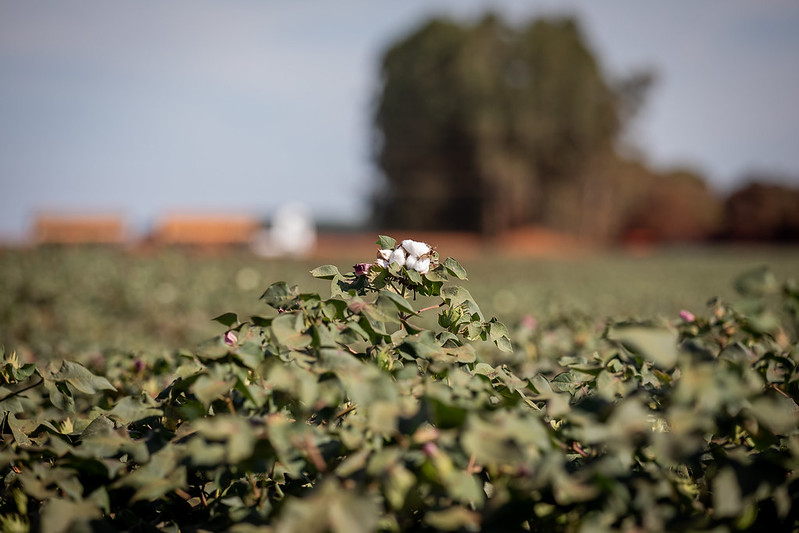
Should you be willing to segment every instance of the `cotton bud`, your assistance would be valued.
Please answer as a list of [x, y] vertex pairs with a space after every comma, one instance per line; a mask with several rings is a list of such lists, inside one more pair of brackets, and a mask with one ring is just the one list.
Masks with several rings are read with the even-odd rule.
[[404, 250], [400, 247], [399, 247], [393, 251], [391, 255], [389, 260], [389, 264], [396, 263], [403, 267], [406, 259]]
[[422, 274], [426, 274], [429, 272], [430, 264], [430, 257], [424, 257], [415, 262], [413, 269]]
[[235, 345], [237, 341], [237, 337], [233, 331], [227, 331], [224, 335], [224, 340], [225, 344], [231, 346]]
[[413, 269], [417, 263], [418, 259], [416, 256], [412, 255], [408, 255], [405, 262], [405, 267], [408, 269]]
[[353, 269], [356, 276], [363, 276], [367, 274], [369, 270], [371, 265], [368, 263], [359, 263], [355, 265], [354, 265]]
[[402, 242], [402, 246], [408, 254], [418, 257], [428, 254], [431, 250], [430, 246], [423, 242], [415, 241], [408, 239]]

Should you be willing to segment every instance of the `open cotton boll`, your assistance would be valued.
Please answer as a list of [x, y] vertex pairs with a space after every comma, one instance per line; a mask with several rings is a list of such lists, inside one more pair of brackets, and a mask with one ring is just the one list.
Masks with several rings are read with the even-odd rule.
[[412, 255], [408, 255], [405, 262], [405, 267], [408, 269], [413, 269], [417, 263], [418, 259], [416, 256]]
[[414, 269], [421, 274], [426, 274], [429, 272], [430, 264], [430, 257], [424, 257], [415, 262]]
[[388, 264], [387, 260], [380, 258], [378, 258], [375, 263], [376, 264], [381, 267], [384, 268], [388, 268], [389, 262]]
[[377, 251], [377, 258], [388, 262], [393, 252], [393, 250], [389, 249], [382, 249]]
[[402, 246], [408, 253], [417, 257], [423, 256], [429, 253], [431, 250], [430, 246], [423, 242], [415, 241], [409, 239], [402, 242]]
[[406, 259], [404, 250], [400, 247], [399, 247], [393, 251], [391, 255], [389, 260], [389, 264], [396, 263], [403, 267]]

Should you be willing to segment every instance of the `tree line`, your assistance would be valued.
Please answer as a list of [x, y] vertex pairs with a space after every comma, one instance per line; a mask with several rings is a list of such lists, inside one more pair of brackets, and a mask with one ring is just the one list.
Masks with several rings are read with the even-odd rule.
[[519, 226], [537, 225], [589, 239], [607, 241], [623, 239], [692, 240], [715, 238], [799, 240], [799, 191], [776, 185], [752, 184], [723, 199], [716, 196], [700, 173], [690, 169], [656, 171], [637, 158], [622, 155], [623, 133], [642, 106], [655, 75], [645, 70], [617, 80], [608, 77], [573, 17], [539, 18], [515, 26], [490, 13], [475, 23], [430, 19], [388, 47], [382, 58], [374, 123], [377, 134], [375, 157], [384, 179], [373, 198], [374, 221], [383, 227], [469, 231], [491, 236]]

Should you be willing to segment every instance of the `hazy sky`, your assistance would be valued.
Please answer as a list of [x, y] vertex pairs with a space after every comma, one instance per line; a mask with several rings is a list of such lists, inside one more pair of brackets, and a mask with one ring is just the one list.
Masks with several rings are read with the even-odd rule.
[[690, 164], [703, 171], [717, 188], [727, 191], [747, 170], [759, 169], [799, 178], [799, 3], [792, 0], [725, 0], [645, 2], [638, 0], [505, 1], [447, 0], [357, 0], [330, 2], [298, 0], [0, 0], [0, 236], [19, 237], [27, 232], [35, 212], [42, 210], [117, 210], [140, 228], [163, 212], [207, 209], [251, 213], [266, 217], [284, 200], [305, 200], [320, 218], [352, 220], [364, 214], [378, 175], [371, 159], [371, 120], [380, 54], [386, 45], [432, 14], [474, 18], [490, 8], [512, 21], [550, 12], [575, 12], [609, 75], [619, 77], [644, 66], [657, 70], [659, 80], [633, 130], [635, 141], [653, 165], [664, 166]]

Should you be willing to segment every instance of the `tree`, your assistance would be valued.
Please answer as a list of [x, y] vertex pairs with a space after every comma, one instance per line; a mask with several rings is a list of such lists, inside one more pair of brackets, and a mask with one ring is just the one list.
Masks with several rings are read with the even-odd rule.
[[385, 177], [385, 185], [375, 199], [376, 220], [384, 225], [412, 229], [429, 228], [480, 231], [488, 235], [519, 225], [538, 223], [577, 233], [594, 226], [591, 219], [602, 216], [613, 205], [596, 205], [593, 198], [606, 180], [612, 181], [613, 147], [622, 126], [622, 116], [635, 106], [621, 106], [622, 98], [634, 103], [640, 98], [647, 83], [625, 84], [624, 91], [611, 89], [574, 18], [540, 19], [515, 29], [496, 17], [490, 14], [474, 25], [434, 19], [387, 49], [381, 64], [382, 81], [374, 121], [378, 132], [377, 162]]
[[708, 187], [704, 179], [695, 171], [688, 169], [676, 169], [665, 174], [652, 176], [649, 185], [636, 206], [630, 213], [625, 225], [623, 238], [653, 241], [696, 241], [708, 239], [716, 235], [720, 229], [722, 214], [721, 202]]
[[732, 193], [725, 203], [725, 237], [736, 240], [762, 240], [799, 241], [799, 189], [771, 183], [769, 176], [751, 176], [752, 182]]

